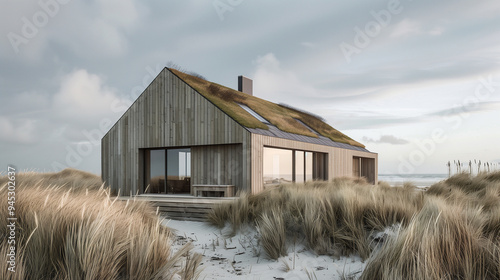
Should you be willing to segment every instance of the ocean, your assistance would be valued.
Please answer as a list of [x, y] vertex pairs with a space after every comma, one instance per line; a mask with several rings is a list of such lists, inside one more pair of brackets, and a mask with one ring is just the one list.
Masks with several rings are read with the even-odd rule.
[[393, 174], [378, 174], [378, 181], [384, 181], [388, 183], [392, 186], [403, 185], [403, 183], [408, 182], [412, 183], [418, 187], [427, 187], [431, 185], [440, 181], [448, 179], [448, 174], [411, 174], [407, 175]]

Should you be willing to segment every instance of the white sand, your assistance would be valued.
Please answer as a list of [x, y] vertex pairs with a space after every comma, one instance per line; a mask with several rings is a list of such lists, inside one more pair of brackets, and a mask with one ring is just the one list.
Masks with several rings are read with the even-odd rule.
[[[175, 251], [187, 242], [191, 241], [194, 246], [193, 251], [203, 255], [201, 279], [287, 279], [339, 279], [340, 274], [348, 275], [352, 274], [359, 276], [365, 265], [358, 256], [341, 257], [340, 259], [335, 259], [330, 256], [317, 256], [309, 250], [305, 249], [303, 244], [290, 245], [288, 249], [289, 255], [277, 261], [267, 259], [265, 252], [258, 242], [258, 235], [254, 229], [246, 228], [231, 238], [223, 236], [225, 232], [201, 222], [195, 222], [168, 220], [163, 223], [176, 230], [178, 237], [173, 247]], [[285, 267], [285, 262], [290, 268], [289, 272]], [[311, 274], [309, 278], [307, 273]]]

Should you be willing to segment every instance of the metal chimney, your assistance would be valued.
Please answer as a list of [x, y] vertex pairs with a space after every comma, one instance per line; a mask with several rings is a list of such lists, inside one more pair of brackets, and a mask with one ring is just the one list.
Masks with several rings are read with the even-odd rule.
[[241, 75], [239, 76], [238, 77], [238, 91], [251, 95], [253, 95], [253, 81], [250, 79]]

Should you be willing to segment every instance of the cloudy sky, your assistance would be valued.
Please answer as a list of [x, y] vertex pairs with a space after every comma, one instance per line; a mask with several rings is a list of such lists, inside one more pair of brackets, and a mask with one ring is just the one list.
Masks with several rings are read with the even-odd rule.
[[447, 173], [445, 163], [449, 160], [464, 160], [500, 161], [500, 6], [496, 0], [394, 1], [279, 1], [219, 0], [210, 1], [60, 0], [21, 1], [2, 0], [0, 15], [0, 170], [5, 170], [8, 164], [15, 164], [20, 169], [47, 171], [70, 166], [100, 174], [100, 138], [107, 132], [106, 127], [117, 120], [128, 106], [169, 61], [205, 76], [208, 80], [236, 88], [238, 75], [242, 74], [254, 79], [254, 94], [258, 97], [299, 107], [323, 116], [329, 124], [366, 145], [369, 150], [379, 153], [379, 173]]

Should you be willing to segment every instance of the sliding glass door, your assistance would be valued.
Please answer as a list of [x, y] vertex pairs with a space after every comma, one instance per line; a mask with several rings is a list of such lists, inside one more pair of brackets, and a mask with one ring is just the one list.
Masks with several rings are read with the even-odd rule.
[[174, 194], [190, 194], [191, 164], [191, 153], [189, 148], [185, 149], [167, 149], [167, 193]]
[[190, 194], [191, 190], [191, 148], [183, 148], [181, 149], [165, 149], [145, 150], [145, 185], [147, 186], [144, 193], [171, 194]]

